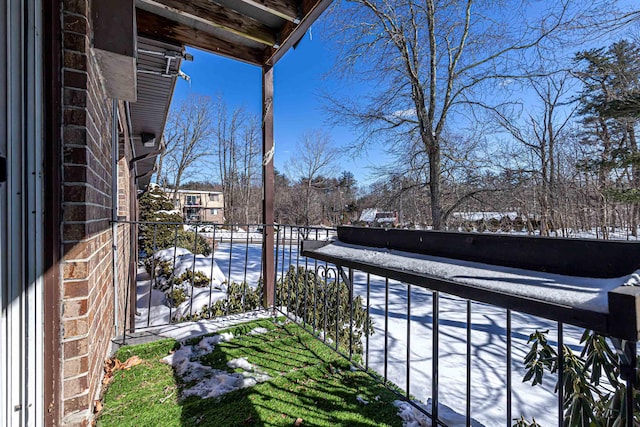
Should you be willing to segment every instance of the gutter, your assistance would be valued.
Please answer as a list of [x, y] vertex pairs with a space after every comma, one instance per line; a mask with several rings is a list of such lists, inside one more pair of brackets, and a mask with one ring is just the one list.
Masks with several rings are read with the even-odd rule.
[[112, 202], [112, 261], [113, 265], [112, 270], [112, 277], [114, 293], [114, 308], [113, 319], [115, 330], [115, 335], [118, 336], [118, 322], [119, 320], [118, 311], [118, 230], [118, 144], [119, 140], [118, 135], [118, 101], [115, 97], [112, 102], [112, 142], [111, 146], [112, 162], [111, 188]]

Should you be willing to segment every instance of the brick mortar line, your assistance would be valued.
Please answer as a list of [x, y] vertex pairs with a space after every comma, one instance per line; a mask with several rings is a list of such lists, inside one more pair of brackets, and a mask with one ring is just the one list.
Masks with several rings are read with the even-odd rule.
[[[89, 76], [89, 72], [77, 68], [63, 67], [61, 69], [63, 72], [66, 71], [74, 72], [82, 74]], [[69, 52], [71, 53], [86, 54], [80, 51], [69, 49], [64, 49], [63, 52]], [[63, 83], [62, 88], [64, 89], [71, 88], [75, 88], [77, 87], [71, 86], [65, 86]], [[83, 88], [77, 88], [83, 90], [87, 90], [89, 89]], [[63, 104], [63, 106], [67, 106], [69, 104]], [[64, 81], [64, 74], [63, 76], [62, 75]]]
[[111, 210], [111, 206], [106, 206], [104, 205], [91, 202], [85, 202], [87, 203], [81, 202], [63, 202], [62, 204], [63, 208], [65, 206], [84, 206], [103, 207], [107, 207]]

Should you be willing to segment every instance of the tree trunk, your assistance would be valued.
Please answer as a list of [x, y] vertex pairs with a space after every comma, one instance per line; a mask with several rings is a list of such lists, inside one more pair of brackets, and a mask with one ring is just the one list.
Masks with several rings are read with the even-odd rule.
[[429, 156], [429, 173], [430, 179], [429, 183], [431, 207], [432, 223], [434, 230], [442, 230], [444, 225], [442, 221], [441, 188], [441, 176], [440, 172], [441, 168], [441, 154], [439, 144], [434, 144], [430, 147]]
[[[637, 157], [638, 151], [637, 141], [634, 126], [635, 122], [626, 124], [629, 138], [629, 145], [631, 153], [634, 157], [631, 168], [632, 168], [632, 188], [640, 191], [640, 164]], [[631, 232], [632, 236], [637, 237], [638, 235], [638, 221], [640, 214], [640, 202], [633, 196], [631, 222]]]

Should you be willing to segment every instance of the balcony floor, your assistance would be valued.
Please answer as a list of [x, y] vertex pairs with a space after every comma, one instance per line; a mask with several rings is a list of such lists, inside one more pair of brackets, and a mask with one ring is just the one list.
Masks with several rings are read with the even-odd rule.
[[396, 395], [365, 373], [354, 368], [350, 362], [326, 346], [300, 327], [282, 318], [272, 319], [264, 311], [212, 321], [196, 322], [140, 332], [127, 337], [127, 343], [144, 343], [119, 348], [115, 356], [123, 362], [135, 355], [143, 360], [133, 367], [116, 371], [103, 399], [103, 409], [98, 418], [98, 425], [178, 425], [219, 426], [250, 425], [401, 426], [411, 410], [396, 401]]

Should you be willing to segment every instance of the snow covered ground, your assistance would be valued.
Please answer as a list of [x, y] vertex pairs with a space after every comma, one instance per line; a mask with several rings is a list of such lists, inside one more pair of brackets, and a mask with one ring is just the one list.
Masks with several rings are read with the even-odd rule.
[[[230, 373], [224, 370], [214, 369], [206, 365], [201, 364], [198, 359], [203, 355], [210, 353], [218, 343], [231, 341], [234, 337], [229, 332], [202, 338], [197, 345], [182, 345], [178, 350], [161, 360], [172, 366], [176, 374], [180, 376], [185, 383], [195, 383], [180, 392], [182, 398], [194, 395], [203, 398], [210, 398], [217, 397], [238, 389], [251, 387], [259, 383], [267, 381], [271, 378], [253, 365], [245, 358], [239, 358], [228, 361], [227, 366], [233, 369], [241, 369], [241, 371]], [[255, 334], [265, 333], [259, 327], [249, 332]]]
[[[190, 225], [185, 227], [186, 230], [195, 232], [197, 227], [198, 234], [208, 238], [214, 239], [220, 242], [227, 242], [231, 240], [237, 244], [250, 243], [260, 243], [262, 240], [262, 231], [259, 226], [239, 227], [233, 230], [217, 225]], [[336, 235], [336, 230], [332, 228], [328, 228], [320, 226], [303, 227], [289, 226], [282, 225], [276, 228], [275, 233], [275, 238], [279, 240], [296, 241], [300, 238], [309, 240], [320, 239], [325, 239]]]
[[[385, 334], [387, 343], [386, 352], [386, 376], [405, 391], [409, 372], [409, 392], [430, 407], [430, 399], [434, 393], [432, 389], [433, 337], [433, 309], [434, 295], [427, 290], [393, 281], [389, 282], [388, 325], [385, 329], [385, 279], [371, 276], [370, 281], [370, 311], [375, 330], [369, 341], [368, 366], [385, 375]], [[471, 303], [471, 414], [475, 425], [493, 426], [506, 424], [507, 340], [506, 310], [480, 303]], [[464, 420], [466, 406], [467, 302], [454, 297], [439, 295], [439, 337], [438, 364], [439, 400], [442, 410], [448, 420]], [[512, 417], [517, 419], [521, 415], [530, 420], [533, 416], [542, 426], [557, 425], [557, 398], [553, 392], [555, 377], [548, 375], [541, 387], [521, 383], [525, 373], [523, 359], [528, 350], [527, 339], [535, 330], [550, 330], [549, 342], [555, 346], [557, 338], [555, 323], [528, 315], [514, 312], [512, 316]], [[261, 262], [261, 246], [223, 243], [218, 246], [214, 257], [195, 256], [184, 260], [195, 260], [198, 269], [211, 270], [211, 260], [224, 278], [256, 284], [260, 278]], [[150, 279], [144, 274], [139, 274], [137, 327], [146, 327], [149, 313], [149, 324], [163, 324], [169, 321], [169, 307], [163, 304], [164, 294], [154, 288], [148, 301]], [[296, 264], [297, 248], [287, 246], [284, 251], [278, 248], [278, 274], [285, 272], [291, 263]], [[356, 272], [354, 279], [354, 291], [366, 301], [367, 279], [365, 274]], [[576, 347], [582, 331], [572, 327], [564, 326], [564, 343]], [[200, 288], [194, 294], [194, 306], [209, 299], [208, 288]], [[213, 298], [224, 297], [224, 284], [214, 291]], [[464, 425], [464, 421], [453, 421], [451, 425]], [[300, 265], [306, 264], [303, 258], [297, 261]], [[309, 260], [309, 268], [315, 264]]]

